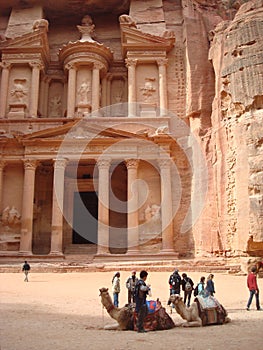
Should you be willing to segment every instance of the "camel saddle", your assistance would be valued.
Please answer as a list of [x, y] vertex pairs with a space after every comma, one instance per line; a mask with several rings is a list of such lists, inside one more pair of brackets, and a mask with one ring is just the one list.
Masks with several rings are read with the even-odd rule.
[[[144, 319], [144, 329], [147, 331], [165, 330], [170, 329], [175, 327], [175, 325], [173, 321], [170, 316], [166, 313], [166, 311], [164, 307], [162, 307], [161, 303], [158, 299], [157, 301], [149, 300], [151, 301], [147, 301], [148, 313], [146, 317]], [[133, 320], [134, 330], [137, 331], [137, 325], [138, 315], [135, 311]]]
[[198, 307], [199, 317], [200, 317], [202, 321], [202, 325], [204, 326], [208, 325], [223, 324], [227, 315], [227, 313], [223, 306], [219, 303], [217, 299], [211, 296], [204, 297], [200, 296], [197, 296], [194, 301], [197, 303]]

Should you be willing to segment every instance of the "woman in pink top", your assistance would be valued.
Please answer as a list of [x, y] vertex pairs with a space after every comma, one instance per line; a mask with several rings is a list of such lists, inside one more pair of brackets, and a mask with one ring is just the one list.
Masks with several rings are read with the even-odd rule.
[[255, 266], [254, 265], [251, 269], [251, 271], [248, 275], [247, 280], [247, 285], [249, 289], [250, 293], [249, 299], [247, 305], [247, 310], [249, 311], [250, 306], [252, 302], [253, 296], [255, 295], [256, 300], [256, 304], [257, 310], [263, 310], [260, 308], [259, 297], [259, 291], [257, 283], [257, 278], [256, 274], [257, 270]]

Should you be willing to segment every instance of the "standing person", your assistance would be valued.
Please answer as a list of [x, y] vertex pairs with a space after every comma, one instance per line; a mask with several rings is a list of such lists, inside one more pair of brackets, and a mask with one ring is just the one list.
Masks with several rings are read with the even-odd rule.
[[170, 295], [175, 294], [180, 294], [181, 278], [180, 274], [179, 276], [179, 272], [177, 269], [173, 272], [174, 273], [170, 275], [169, 279], [170, 291]]
[[23, 265], [22, 269], [23, 273], [24, 271], [25, 277], [24, 281], [28, 282], [28, 275], [30, 270], [30, 266], [28, 262], [26, 260]]
[[208, 295], [213, 296], [215, 293], [214, 281], [213, 280], [214, 276], [213, 274], [209, 274], [208, 279], [207, 277], [207, 282], [205, 290], [207, 294]]
[[140, 278], [137, 282], [135, 288], [135, 301], [136, 305], [135, 312], [136, 310], [138, 316], [137, 325], [137, 329], [138, 333], [142, 333], [146, 332], [143, 327], [144, 318], [146, 317], [147, 313], [147, 308], [146, 301], [147, 295], [150, 289], [150, 287], [146, 285], [145, 281], [146, 281], [148, 274], [148, 272], [144, 270], [143, 269], [140, 273]]
[[128, 304], [131, 304], [131, 302], [135, 303], [135, 299], [134, 294], [135, 290], [135, 286], [138, 281], [138, 278], [136, 276], [136, 272], [134, 269], [131, 273], [131, 276], [127, 279], [126, 283], [126, 287], [128, 290]]
[[194, 294], [196, 296], [198, 295], [205, 296], [205, 278], [203, 275], [200, 279], [200, 281], [197, 285], [195, 289]]
[[186, 273], [183, 273], [182, 276], [182, 289], [184, 292], [184, 303], [185, 305], [187, 300], [187, 307], [190, 307], [191, 296], [192, 294], [194, 283], [190, 277], [188, 277]]
[[118, 307], [119, 305], [119, 301], [120, 285], [120, 272], [116, 272], [114, 276], [113, 275], [112, 284], [113, 298], [114, 302], [114, 306]]
[[251, 271], [248, 275], [247, 280], [247, 284], [250, 294], [247, 304], [247, 311], [249, 311], [250, 306], [252, 302], [253, 296], [255, 295], [256, 302], [256, 306], [257, 310], [262, 310], [260, 306], [259, 297], [259, 289], [257, 283], [257, 275], [256, 277], [257, 270], [256, 266], [251, 267]]

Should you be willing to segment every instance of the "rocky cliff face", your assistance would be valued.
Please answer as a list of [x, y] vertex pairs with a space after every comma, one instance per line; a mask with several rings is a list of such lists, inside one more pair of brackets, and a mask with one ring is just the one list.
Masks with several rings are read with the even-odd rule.
[[222, 22], [215, 28], [210, 50], [210, 57], [215, 73], [215, 95], [212, 106], [211, 133], [208, 155], [211, 160], [213, 189], [210, 194], [211, 198], [216, 198], [213, 215], [217, 224], [217, 234], [226, 250], [241, 252], [246, 250], [246, 246], [249, 235], [253, 235], [255, 241], [263, 241], [263, 158], [262, 154], [263, 134], [262, 118], [263, 114], [263, 91], [262, 87], [263, 65], [263, 0], [254, 0], [242, 5], [233, 20]]

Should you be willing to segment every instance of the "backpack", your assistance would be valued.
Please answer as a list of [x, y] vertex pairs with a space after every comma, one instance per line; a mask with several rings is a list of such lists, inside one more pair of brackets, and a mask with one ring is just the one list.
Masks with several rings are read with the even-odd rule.
[[185, 291], [191, 291], [192, 290], [192, 286], [190, 282], [188, 281], [190, 280], [186, 281], [185, 287]]
[[198, 294], [198, 290], [199, 282], [194, 289], [194, 293], [193, 291], [194, 296], [197, 296]]

